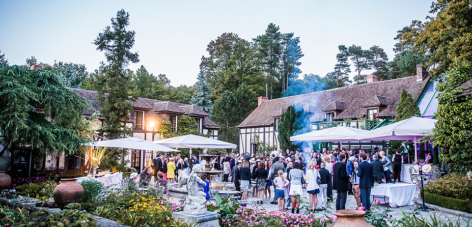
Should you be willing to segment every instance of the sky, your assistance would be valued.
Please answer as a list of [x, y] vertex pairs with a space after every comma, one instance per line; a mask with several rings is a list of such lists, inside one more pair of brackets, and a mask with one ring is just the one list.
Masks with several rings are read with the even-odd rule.
[[[191, 1], [117, 1], [46, 1], [0, 0], [0, 50], [11, 64], [24, 65], [27, 59], [34, 55], [39, 62], [53, 64], [55, 60], [86, 65], [88, 72], [98, 68], [101, 61], [106, 61], [104, 53], [96, 50], [96, 46], [92, 43], [105, 27], [111, 25], [110, 19], [115, 16], [118, 10], [123, 9], [130, 13], [130, 24], [128, 29], [136, 32], [133, 51], [138, 51], [140, 62], [128, 65], [130, 69], [135, 70], [143, 64], [153, 75], [166, 74], [173, 86], [186, 85], [191, 86], [196, 82], [202, 55], [208, 56], [205, 46], [224, 32], [236, 33], [243, 39], [250, 40], [264, 33], [269, 23], [277, 24], [283, 33], [293, 32], [295, 37], [300, 37], [300, 45], [304, 54], [301, 67], [302, 74], [314, 73], [323, 76], [333, 71], [338, 51], [338, 45], [350, 46], [354, 44], [366, 50], [376, 44], [385, 50], [390, 60], [394, 57], [393, 47], [396, 42], [394, 38], [398, 30], [410, 25], [412, 20], [425, 20], [432, 2], [428, 0], [369, 1], [365, 0], [349, 1], [288, 0], [226, 1], [195, 0]], [[352, 69], [351, 78], [356, 74]]]

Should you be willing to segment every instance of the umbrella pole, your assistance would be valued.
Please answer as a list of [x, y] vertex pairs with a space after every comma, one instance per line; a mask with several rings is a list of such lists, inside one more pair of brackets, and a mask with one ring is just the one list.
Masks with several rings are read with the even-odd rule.
[[342, 140], [340, 140], [340, 149], [339, 149], [341, 152], [342, 148]]
[[191, 170], [193, 166], [192, 153], [192, 148], [189, 148], [189, 166], [190, 170]]
[[415, 136], [414, 139], [414, 144], [415, 158], [415, 163], [417, 160], [417, 141]]

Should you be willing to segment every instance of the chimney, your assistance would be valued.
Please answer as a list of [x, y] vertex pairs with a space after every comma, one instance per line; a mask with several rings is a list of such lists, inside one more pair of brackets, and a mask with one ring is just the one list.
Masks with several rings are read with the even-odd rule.
[[367, 83], [377, 82], [378, 80], [377, 76], [373, 74], [372, 75], [368, 75], [367, 78]]
[[43, 68], [39, 65], [32, 65], [31, 64], [30, 69], [34, 69], [33, 70], [35, 69], [39, 69]]
[[424, 68], [422, 64], [418, 64], [416, 65], [417, 71], [417, 83], [419, 83], [423, 82], [424, 79], [428, 74], [426, 70], [426, 68]]
[[258, 106], [262, 104], [261, 103], [268, 100], [268, 97], [265, 97], [262, 96], [258, 97]]

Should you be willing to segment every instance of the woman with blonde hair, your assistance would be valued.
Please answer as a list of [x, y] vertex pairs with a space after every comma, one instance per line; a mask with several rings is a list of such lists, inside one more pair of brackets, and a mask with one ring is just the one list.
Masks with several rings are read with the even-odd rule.
[[319, 174], [317, 169], [315, 169], [316, 163], [312, 161], [313, 162], [310, 162], [307, 168], [306, 176], [307, 176], [306, 182], [307, 186], [307, 191], [309, 195], [309, 201], [310, 207], [313, 212], [316, 210], [318, 199], [318, 195], [320, 186], [318, 184], [317, 180], [319, 177], [320, 179]]
[[279, 211], [284, 211], [285, 202], [284, 189], [289, 185], [289, 181], [286, 179], [285, 179], [283, 170], [279, 170], [278, 173], [278, 177], [274, 179], [273, 183], [276, 185], [275, 198], [278, 202], [278, 205]]
[[325, 164], [325, 168], [330, 174], [330, 180], [328, 184], [327, 191], [327, 195], [328, 201], [332, 201], [333, 199], [333, 189], [332, 184], [333, 164], [331, 161], [330, 156], [325, 156], [323, 160]]
[[175, 159], [173, 158], [171, 158], [167, 164], [167, 177], [170, 181], [170, 183], [174, 183], [175, 171], [176, 168], [175, 163]]

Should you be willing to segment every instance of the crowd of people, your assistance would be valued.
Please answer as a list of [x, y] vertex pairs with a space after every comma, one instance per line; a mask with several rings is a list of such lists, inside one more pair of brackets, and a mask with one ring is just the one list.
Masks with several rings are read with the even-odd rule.
[[[300, 197], [304, 195], [304, 185], [309, 199], [309, 206], [312, 211], [326, 210], [326, 203], [333, 200], [333, 190], [337, 191], [336, 210], [344, 209], [348, 195], [353, 195], [358, 208], [364, 206], [368, 212], [370, 208], [370, 196], [371, 188], [376, 184], [381, 184], [385, 176], [385, 183], [394, 183], [400, 180], [403, 159], [398, 150], [393, 157], [393, 162], [386, 156], [385, 152], [377, 149], [370, 153], [366, 153], [362, 150], [329, 150], [318, 153], [313, 151], [295, 152], [287, 150], [283, 154], [281, 150], [276, 150], [259, 155], [239, 154], [221, 154], [212, 159], [209, 163], [211, 170], [222, 170], [222, 182], [233, 182], [236, 190], [241, 192], [241, 200], [247, 200], [252, 189], [252, 197], [257, 199], [257, 204], [263, 204], [265, 200], [271, 200], [271, 204], [278, 204], [279, 210], [286, 211], [290, 209], [292, 213], [300, 213]], [[153, 165], [145, 168], [140, 175], [139, 186], [148, 186], [153, 176], [161, 187], [166, 187], [167, 183], [177, 183], [178, 174], [184, 171], [189, 175], [189, 160], [178, 155], [174, 157], [167, 157], [160, 155], [153, 160]], [[200, 160], [195, 156], [191, 156], [192, 164], [206, 164], [206, 160]], [[209, 200], [208, 185], [203, 188]], [[204, 172], [200, 177], [205, 180], [210, 180]]]

